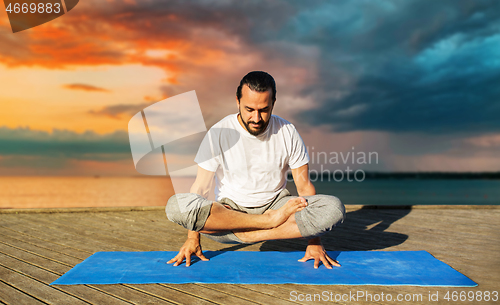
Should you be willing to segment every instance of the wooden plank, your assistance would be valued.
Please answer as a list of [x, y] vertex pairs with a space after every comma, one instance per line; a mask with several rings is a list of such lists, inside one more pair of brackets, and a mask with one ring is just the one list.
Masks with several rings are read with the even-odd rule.
[[[483, 225], [487, 226], [496, 224], [490, 220], [500, 217], [500, 209], [496, 210], [473, 210], [475, 209], [467, 210], [441, 210], [438, 209], [434, 210], [419, 211], [411, 215], [416, 219], [431, 219], [446, 220], [451, 221], [458, 224], [465, 223], [469, 223], [471, 219], [475, 219], [474, 223], [478, 225]], [[444, 223], [435, 223], [438, 225], [442, 225]], [[389, 210], [387, 213], [391, 213]]]
[[[274, 250], [286, 250], [284, 249], [288, 250], [289, 250], [289, 249], [285, 247], [281, 248], [276, 248], [275, 246]], [[351, 241], [352, 243], [352, 240]]]
[[[500, 251], [500, 238], [490, 235], [486, 238], [481, 234], [474, 233], [468, 232], [447, 232], [439, 229], [429, 228], [425, 228], [425, 226], [420, 226], [416, 227], [412, 227], [408, 234], [413, 236], [417, 236], [424, 235], [433, 238], [428, 242], [438, 243], [442, 243], [452, 239], [455, 240], [467, 240], [469, 245], [478, 247], [479, 248], [486, 246], [493, 250]], [[408, 230], [409, 225], [402, 224], [394, 227], [393, 229], [399, 232], [405, 232], [402, 230], [406, 229]]]
[[[241, 287], [254, 292], [261, 294], [268, 295], [273, 298], [277, 298], [283, 300], [288, 300], [289, 303], [296, 304], [301, 302], [291, 301], [290, 298], [290, 291], [282, 288], [283, 285], [260, 284], [236, 284], [232, 286]], [[338, 304], [340, 303], [332, 302], [329, 304]]]
[[[2, 256], [2, 262], [12, 269], [26, 274], [48, 285], [54, 281], [60, 276], [71, 269], [71, 266], [59, 264], [42, 257], [37, 257], [29, 253], [22, 253], [22, 251], [9, 251], [9, 256]], [[150, 296], [144, 295], [135, 291], [128, 291], [129, 289], [123, 286], [116, 287], [111, 289], [103, 288], [96, 288], [92, 286], [75, 285], [73, 286], [58, 286], [60, 290], [72, 293], [79, 296], [83, 299], [93, 300], [99, 304], [106, 300], [106, 303], [123, 304], [123, 300], [119, 300], [124, 292], [137, 295], [132, 298], [142, 302], [150, 299]], [[105, 295], [113, 295], [112, 300]], [[105, 292], [105, 294], [97, 292], [99, 291]]]
[[[138, 290], [123, 284], [117, 284], [113, 285], [88, 285], [96, 289], [98, 289], [107, 293], [118, 296], [124, 299], [133, 304], [174, 304], [168, 301], [164, 298], [160, 298], [153, 294], [148, 293], [145, 291]], [[156, 286], [156, 284], [148, 284], [151, 286]]]
[[[150, 295], [144, 294], [121, 285], [58, 285], [49, 287], [57, 287], [58, 290], [70, 293], [89, 302], [99, 304], [124, 304], [125, 300], [133, 301], [135, 303], [144, 304], [156, 299]], [[41, 269], [29, 262], [19, 261], [14, 258], [1, 255], [1, 262], [7, 267], [15, 271], [26, 275], [46, 285], [49, 284], [58, 278], [62, 274], [49, 270]], [[159, 303], [165, 303], [158, 300]], [[67, 267], [67, 271], [71, 268]]]
[[74, 266], [82, 261], [82, 259], [77, 258], [58, 252], [41, 247], [34, 246], [30, 244], [10, 238], [9, 236], [2, 236], [2, 240], [0, 242], [0, 251], [6, 248], [2, 247], [5, 246], [13, 248], [49, 259], [68, 266]]
[[[263, 291], [269, 294], [278, 295], [294, 303], [303, 304], [346, 304], [341, 301], [339, 302], [334, 300], [326, 302], [322, 302], [321, 299], [323, 291], [327, 291], [327, 286], [322, 285], [318, 286], [318, 290], [311, 289], [315, 285], [282, 284], [278, 285], [258, 285], [258, 291]], [[345, 286], [334, 286], [335, 288], [329, 290], [338, 293], [344, 293]], [[250, 289], [257, 289], [253, 287], [257, 285], [243, 285], [246, 286], [251, 286]], [[307, 300], [307, 295], [310, 295], [312, 302]], [[314, 294], [317, 294], [315, 302], [314, 298]], [[299, 298], [299, 295], [303, 298], [302, 302]]]
[[[496, 258], [498, 250], [498, 234], [492, 234], [500, 231], [496, 219], [486, 215], [491, 211], [459, 213], [457, 216], [452, 209], [447, 211], [449, 224], [440, 224], [442, 217], [435, 216], [435, 211], [425, 210], [411, 210], [410, 214], [399, 211], [383, 210], [372, 213], [365, 211], [355, 213], [343, 224], [323, 238], [326, 247], [332, 249], [364, 250], [368, 248], [376, 249], [382, 245], [384, 250], [413, 250], [422, 248], [480, 283], [480, 288], [466, 289], [476, 291], [497, 288], [495, 283], [499, 282], [500, 266]], [[142, 212], [104, 213], [99, 216], [80, 214], [75, 221], [69, 216], [51, 218], [41, 221], [21, 217], [0, 222], [5, 228], [0, 230], [0, 235], [10, 232], [16, 234], [1, 242], [26, 250], [59, 262], [57, 255], [73, 256], [64, 252], [64, 247], [71, 249], [83, 258], [83, 253], [93, 253], [97, 247], [101, 247], [106, 243], [102, 242], [85, 243], [89, 240], [94, 240], [90, 235], [80, 236], [79, 231], [86, 230], [110, 236], [116, 231], [124, 230], [117, 235], [122, 242], [132, 235], [135, 243], [143, 244], [144, 240], [167, 244], [168, 248], [176, 251], [184, 242], [186, 237], [184, 229], [168, 222], [163, 223], [165, 214], [156, 211]], [[446, 288], [396, 287], [337, 286], [279, 285], [242, 285], [198, 284], [162, 285], [94, 285], [96, 289], [131, 300], [138, 294], [144, 296], [143, 300], [153, 299], [167, 303], [205, 302], [222, 303], [234, 301], [231, 296], [242, 302], [263, 303], [267, 295], [273, 300], [289, 302], [290, 288], [304, 293], [321, 292], [325, 289], [335, 291], [363, 290], [367, 291], [393, 293], [399, 292], [446, 291]], [[219, 244], [204, 238], [204, 249], [226, 249], [232, 251], [252, 249], [259, 250], [285, 250], [305, 248], [304, 241], [294, 240], [266, 242], [248, 246], [233, 246]], [[67, 234], [66, 227], [71, 223], [76, 229], [61, 243], [43, 230], [54, 220], [57, 226], [52, 228], [56, 235]], [[466, 215], [472, 219], [481, 219], [485, 222], [471, 230], [467, 225], [459, 226], [460, 230], [456, 230], [455, 222], [462, 222]], [[60, 245], [55, 254], [48, 253], [51, 244]], [[400, 238], [403, 234], [409, 237], [401, 244]], [[23, 244], [22, 236], [32, 238]], [[129, 295], [120, 289], [127, 289], [134, 292]], [[382, 220], [380, 226], [371, 227]], [[62, 260], [66, 265], [71, 262]], [[145, 303], [132, 300], [133, 303]], [[177, 291], [173, 295], [169, 291]], [[145, 236], [143, 241], [138, 240]], [[221, 295], [226, 297], [220, 300]]]
[[193, 296], [207, 300], [214, 303], [221, 304], [254, 304], [258, 302], [246, 300], [242, 298], [228, 294], [195, 284], [179, 284], [171, 285], [159, 284], [162, 286], [167, 286], [170, 288], [175, 289], [181, 292], [187, 293]]
[[447, 215], [452, 214], [458, 216], [464, 217], [465, 218], [469, 218], [471, 213], [481, 215], [484, 217], [488, 217], [492, 215], [500, 215], [500, 205], [497, 205], [496, 208], [492, 209], [439, 209], [429, 210], [421, 213], [423, 214], [442, 215]]
[[61, 263], [42, 256], [40, 256], [17, 249], [0, 244], [0, 254], [4, 256], [4, 260], [7, 257], [15, 258], [17, 261], [21, 261], [32, 265], [38, 268], [46, 270], [56, 274], [61, 275], [68, 271], [72, 266], [68, 264]]
[[489, 220], [490, 224], [487, 225], [479, 222], [482, 220], [474, 220], [475, 215], [471, 215], [471, 219], [474, 219], [472, 223], [470, 219], [465, 222], [461, 222], [454, 220], [449, 217], [447, 219], [443, 219], [436, 217], [420, 217], [415, 215], [411, 222], [413, 225], [418, 226], [426, 223], [429, 228], [445, 230], [452, 232], [458, 231], [461, 232], [468, 232], [486, 236], [497, 232], [498, 227], [493, 223], [494, 219]]
[[17, 305], [18, 304], [46, 304], [30, 295], [17, 289], [10, 286], [0, 280], [0, 302], [7, 304]]
[[286, 298], [278, 297], [271, 294], [267, 294], [259, 292], [254, 290], [248, 289], [244, 286], [229, 284], [196, 284], [204, 287], [218, 291], [231, 295], [237, 296], [245, 299], [251, 301], [257, 302], [263, 304], [294, 304]]
[[148, 212], [138, 213], [135, 212], [131, 213], [95, 213], [96, 219], [107, 219], [119, 222], [127, 222], [130, 224], [138, 223], [145, 224], [150, 224], [155, 227], [159, 228], [159, 230], [169, 229], [174, 228], [180, 227], [180, 226], [170, 221], [166, 216], [164, 212], [160, 213], [156, 212]]
[[[422, 232], [406, 232], [409, 234], [402, 234], [409, 236], [417, 236], [417, 234], [428, 237], [420, 242], [416, 241], [414, 237], [408, 238], [405, 242], [415, 241], [419, 244], [424, 244], [428, 245], [432, 243], [443, 245], [444, 244], [448, 244], [449, 249], [453, 249], [458, 250], [462, 248], [460, 241], [463, 240], [468, 239], [471, 247], [470, 251], [475, 252], [482, 252], [483, 248], [490, 247], [494, 251], [499, 248], [495, 242], [481, 242], [474, 240], [474, 236], [468, 237], [458, 235], [453, 236], [429, 233], [424, 231]], [[360, 244], [366, 249], [370, 248], [366, 246], [373, 246], [374, 249], [384, 244], [388, 244], [391, 246], [396, 246], [393, 244], [391, 245], [391, 232], [366, 232], [360, 233], [356, 232], [352, 232], [353, 235], [363, 235], [351, 239], [351, 250]], [[349, 239], [345, 237], [328, 236], [322, 239], [326, 243], [346, 243]], [[458, 241], [458, 243], [451, 243], [452, 240]], [[398, 230], [398, 232], [404, 233], [402, 230]]]
[[142, 246], [138, 246], [133, 243], [127, 243], [122, 240], [114, 238], [113, 237], [100, 234], [94, 230], [90, 230], [86, 226], [80, 227], [73, 226], [66, 224], [60, 224], [53, 218], [54, 214], [49, 214], [45, 217], [36, 218], [36, 214], [27, 214], [21, 215], [23, 219], [32, 223], [35, 223], [45, 228], [45, 231], [53, 231], [59, 234], [65, 233], [65, 235], [73, 239], [76, 239], [84, 243], [88, 243], [91, 245], [95, 243], [105, 249], [108, 251], [128, 251], [141, 250]]
[[138, 290], [149, 294], [154, 295], [159, 298], [166, 300], [175, 304], [198, 304], [202, 305], [211, 304], [215, 303], [204, 298], [198, 297], [200, 296], [195, 296], [190, 293], [184, 291], [180, 291], [169, 286], [170, 285], [158, 284], [155, 285], [147, 284], [136, 285], [126, 285]]
[[89, 253], [87, 252], [76, 249], [45, 240], [28, 235], [20, 233], [16, 231], [5, 229], [7, 228], [0, 227], [0, 235], [3, 241], [11, 240], [14, 245], [16, 241], [17, 242], [23, 242], [36, 247], [40, 247], [49, 250], [55, 251], [75, 258], [84, 259], [88, 257]]
[[[174, 239], [174, 236], [165, 234], [165, 232], [151, 230], [151, 228], [140, 225], [132, 225], [127, 221], [120, 221], [107, 219], [81, 218], [73, 220], [66, 215], [63, 215], [54, 220], [60, 223], [65, 223], [70, 221], [77, 226], [85, 226], [88, 231], [101, 232], [100, 235], [106, 235], [122, 241], [128, 244], [132, 243], [142, 248], [146, 247], [150, 249], [146, 251], [153, 251], [164, 250], [156, 246], [152, 247], [149, 245], [165, 245], [165, 236], [170, 240]], [[185, 239], [185, 235], [183, 238], [179, 233], [179, 238]]]
[[[289, 300], [289, 302], [301, 304], [350, 304], [353, 302], [346, 302], [342, 301], [341, 296], [346, 294], [348, 299], [350, 292], [356, 294], [357, 291], [374, 294], [384, 292], [384, 294], [389, 293], [393, 293], [394, 295], [409, 287], [397, 287], [393, 288], [386, 286], [378, 286], [328, 285], [309, 285], [289, 284], [271, 285], [262, 284], [258, 285], [240, 285], [259, 292], [274, 295]], [[297, 298], [300, 293], [305, 300], [301, 302]], [[387, 304], [382, 302], [373, 301], [368, 304]], [[308, 295], [312, 298], [312, 302], [305, 299]], [[361, 299], [359, 302], [355, 302], [354, 304], [365, 304]], [[341, 297], [337, 297], [337, 302], [334, 295], [338, 295]], [[316, 301], [314, 301], [314, 294], [316, 294]], [[325, 302], [325, 295], [329, 297]], [[323, 301], [317, 301], [321, 299]]]
[[[305, 242], [301, 243], [297, 243], [296, 241], [283, 241], [282, 246], [284, 247], [278, 248], [273, 249], [276, 250], [305, 250], [306, 245]], [[186, 237], [186, 233], [183, 232], [180, 240], [175, 240], [179, 242], [179, 247], [181, 246], [184, 241]], [[219, 245], [221, 244], [215, 243], [210, 244], [210, 241], [208, 241], [209, 245]], [[172, 242], [172, 238], [168, 241]], [[145, 213], [141, 213], [142, 216]], [[217, 246], [217, 249], [221, 247]], [[148, 228], [148, 230], [152, 230], [150, 229]], [[211, 248], [207, 248], [205, 249], [209, 249]], [[113, 216], [116, 217], [118, 216]], [[138, 226], [133, 226], [136, 227]], [[177, 249], [172, 249], [175, 250]]]
[[[174, 234], [167, 234], [163, 231], [159, 230], [152, 224], [148, 221], [144, 222], [134, 222], [133, 226], [131, 221], [121, 218], [115, 217], [113, 218], [101, 218], [106, 220], [104, 221], [97, 219], [82, 219], [80, 223], [81, 224], [89, 225], [99, 230], [105, 230], [109, 227], [114, 233], [116, 237], [125, 240], [136, 242], [136, 243], [153, 244], [161, 245], [163, 247], [156, 249], [157, 250], [177, 251], [185, 241], [187, 236], [187, 231], [184, 229], [176, 225], [175, 230], [169, 231]], [[213, 242], [207, 238], [203, 238], [202, 245], [214, 245], [214, 250], [218, 250], [223, 244]], [[257, 246], [253, 246], [254, 250], [258, 250]], [[124, 228], [119, 225], [127, 226]], [[123, 217], [131, 217], [126, 215]], [[244, 246], [247, 248], [251, 246]]]
[[[406, 221], [402, 220], [392, 224], [390, 226], [405, 224], [409, 225], [413, 227], [421, 227], [438, 229], [444, 231], [452, 233], [456, 232], [473, 233], [480, 235], [485, 233], [490, 234], [495, 234], [499, 226], [493, 222], [495, 221], [493, 218], [487, 221], [491, 222], [488, 226], [480, 225], [477, 226], [473, 223], [458, 223], [457, 221], [447, 220], [443, 220], [437, 217], [420, 217], [423, 215], [415, 215], [410, 216]], [[473, 214], [472, 217], [476, 217]]]
[[[175, 240], [184, 241], [187, 235], [187, 230], [177, 225], [172, 223], [166, 218], [162, 221], [152, 221], [146, 218], [142, 218], [144, 213], [141, 213], [131, 221], [132, 216], [127, 214], [120, 217], [113, 215], [109, 215], [109, 213], [101, 213], [90, 221], [99, 225], [104, 223], [113, 228], [126, 228], [127, 234], [135, 234], [134, 236], [155, 242], [164, 242], [167, 237], [170, 240]], [[144, 230], [147, 230], [148, 233], [145, 237]]]
[[[363, 230], [364, 231], [357, 231], [352, 229], [352, 228], [348, 226], [333, 231], [334, 236], [333, 239], [336, 239], [339, 234], [347, 236], [353, 236], [355, 241], [363, 241], [363, 239], [355, 235], [364, 235], [371, 234], [376, 238], [377, 231], [372, 232]], [[390, 231], [396, 231], [400, 233], [405, 233], [407, 232], [411, 234], [413, 231], [407, 229], [414, 224], [408, 221], [404, 222], [400, 221], [399, 222], [392, 224]], [[426, 223], [421, 223], [419, 227], [423, 229], [422, 234], [426, 230], [430, 230]], [[449, 235], [442, 232], [440, 233], [444, 236], [449, 237]], [[469, 235], [474, 239], [479, 239], [474, 235]], [[434, 223], [432, 219], [427, 219], [427, 221]], [[496, 239], [494, 239], [496, 245], [497, 244]], [[343, 236], [339, 238], [342, 240]], [[387, 230], [383, 232], [388, 232]], [[478, 243], [479, 245], [483, 243]], [[451, 233], [453, 232], [448, 232]]]
[[35, 237], [65, 246], [70, 247], [84, 251], [88, 251], [90, 254], [99, 251], [134, 251], [131, 248], [119, 246], [96, 240], [91, 237], [83, 236], [73, 233], [69, 233], [61, 229], [57, 229], [52, 227], [48, 227], [41, 223], [30, 222], [29, 220], [19, 223], [6, 223], [5, 219], [0, 226], [9, 229], [14, 230], [20, 233]]
[[[101, 288], [99, 289], [102, 289], [104, 291], [110, 292], [112, 293], [116, 291], [112, 291], [117, 289], [115, 288], [116, 289], [111, 288], [111, 290], [108, 285], [107, 287]], [[136, 300], [139, 301], [140, 303], [144, 303], [144, 300], [142, 299], [140, 300]], [[49, 254], [45, 253], [43, 254], [47, 255]], [[132, 296], [128, 296], [129, 298]], [[43, 250], [42, 248], [41, 250]], [[26, 255], [25, 253], [24, 255]], [[20, 256], [22, 256], [21, 254]]]
[[[93, 225], [97, 223], [109, 225], [111, 229], [115, 229], [121, 228], [129, 234], [142, 237], [145, 241], [160, 242], [164, 242], [166, 238], [171, 240], [178, 239], [185, 239], [187, 235], [187, 230], [179, 226], [159, 226], [157, 222], [151, 222], [144, 219], [140, 219], [136, 222], [132, 223], [125, 218], [113, 217], [108, 217], [105, 215], [100, 215], [89, 221]], [[149, 234], [144, 234], [146, 229]]]
[[[62, 219], [56, 213], [43, 219], [36, 220], [45, 223], [49, 226], [69, 233], [78, 234], [83, 237], [87, 237], [98, 241], [131, 249], [130, 251], [157, 251], [159, 248], [146, 243], [142, 243], [136, 239], [126, 239], [125, 237], [121, 238], [122, 234], [119, 232], [107, 231], [105, 225], [98, 228], [92, 226], [86, 223], [79, 218], [73, 218], [70, 223], [68, 220]], [[26, 219], [31, 219], [37, 214], [26, 214]]]
[[21, 291], [25, 291], [37, 299], [50, 304], [55, 303], [62, 304], [89, 304], [79, 298], [62, 291], [52, 286], [49, 286], [23, 274], [9, 269], [0, 264], [0, 275], [3, 281]]
[[[168, 238], [169, 242], [175, 241], [179, 243], [179, 246], [168, 250], [175, 251], [183, 244], [187, 236], [187, 230], [175, 224], [171, 223], [167, 227], [170, 229], [166, 232], [165, 229], [158, 229], [157, 223], [145, 218], [139, 220], [132, 225], [129, 220], [130, 216], [122, 218], [115, 215], [109, 215], [109, 213], [102, 213], [98, 217], [109, 221], [116, 220], [122, 224], [127, 226], [127, 232], [136, 232], [140, 236], [144, 236], [144, 229], [152, 233], [158, 233], [153, 241], [165, 243], [166, 238]], [[301, 243], [284, 241], [282, 245], [286, 250], [305, 250], [306, 243]], [[211, 249], [218, 250], [222, 247], [227, 247], [224, 245], [219, 243], [213, 242], [209, 239], [205, 237], [203, 244], [216, 247], [206, 249]], [[250, 246], [246, 246], [244, 250], [248, 250]], [[163, 222], [168, 221], [164, 215], [164, 218]], [[145, 213], [140, 213], [143, 218]], [[258, 248], [254, 246], [253, 248], [257, 250]]]

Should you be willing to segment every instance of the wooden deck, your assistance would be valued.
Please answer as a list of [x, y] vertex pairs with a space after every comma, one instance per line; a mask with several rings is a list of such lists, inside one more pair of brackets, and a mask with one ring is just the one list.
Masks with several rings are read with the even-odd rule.
[[[447, 291], [496, 291], [500, 291], [500, 206], [480, 207], [445, 207], [374, 209], [350, 206], [348, 210], [347, 221], [322, 239], [327, 250], [425, 250], [477, 282], [480, 286], [472, 288], [457, 288], [363, 286], [266, 285], [189, 284], [101, 285], [50, 286], [51, 282], [97, 251], [177, 251], [185, 240], [186, 234], [185, 230], [167, 220], [162, 208], [140, 209], [133, 211], [128, 208], [114, 209], [81, 209], [24, 211], [0, 210], [0, 303], [9, 304], [276, 304], [386, 304], [391, 302], [340, 301], [316, 302], [294, 300], [293, 296], [321, 294], [325, 291], [335, 294], [355, 294], [360, 291], [374, 295], [389, 294], [394, 298], [399, 294], [405, 295], [422, 294], [422, 299], [418, 301], [402, 302], [409, 304], [471, 304], [471, 302], [453, 302], [442, 299]], [[298, 240], [265, 242], [249, 246], [227, 246], [203, 238], [202, 245], [204, 250], [258, 251], [305, 250], [305, 242]], [[428, 302], [429, 293], [439, 293], [439, 302]], [[482, 301], [477, 304], [499, 303]]]

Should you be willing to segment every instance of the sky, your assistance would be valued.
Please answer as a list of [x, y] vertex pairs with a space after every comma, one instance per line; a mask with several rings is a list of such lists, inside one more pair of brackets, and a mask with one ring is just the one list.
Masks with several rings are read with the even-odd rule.
[[[235, 92], [241, 78], [250, 71], [261, 70], [272, 74], [277, 83], [277, 100], [273, 113], [286, 119], [296, 126], [311, 156], [328, 155], [328, 159], [317, 158], [310, 164], [312, 169], [363, 169], [369, 171], [500, 171], [500, 1], [241, 1], [207, 0], [191, 1], [113, 0], [107, 1], [85, 0], [61, 17], [39, 26], [12, 34], [6, 11], [0, 11], [0, 175], [139, 175], [133, 165], [127, 130], [129, 120], [148, 105], [195, 89], [207, 128], [226, 116], [237, 112]], [[372, 152], [378, 157], [370, 162], [358, 162], [357, 157]], [[344, 158], [348, 153], [356, 156], [356, 162]]]

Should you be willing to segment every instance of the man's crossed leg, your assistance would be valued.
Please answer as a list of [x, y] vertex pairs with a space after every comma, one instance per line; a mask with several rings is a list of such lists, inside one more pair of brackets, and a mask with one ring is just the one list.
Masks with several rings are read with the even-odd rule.
[[[267, 240], [305, 238], [309, 239], [318, 237], [330, 230], [345, 219], [345, 207], [337, 197], [325, 195], [316, 195], [300, 197], [292, 196], [285, 188], [274, 201], [262, 207], [254, 208], [241, 207], [229, 199], [224, 198], [219, 202], [211, 202], [199, 195], [192, 193], [175, 195], [170, 198], [166, 207], [167, 218], [191, 231], [198, 232], [216, 241], [223, 243], [253, 243]], [[169, 262], [177, 261], [176, 266], [182, 261], [183, 257], [176, 257]], [[329, 262], [334, 265], [340, 265], [333, 260]], [[301, 261], [307, 260], [306, 255]], [[203, 255], [197, 255], [203, 259]], [[189, 209], [184, 208], [189, 205]]]

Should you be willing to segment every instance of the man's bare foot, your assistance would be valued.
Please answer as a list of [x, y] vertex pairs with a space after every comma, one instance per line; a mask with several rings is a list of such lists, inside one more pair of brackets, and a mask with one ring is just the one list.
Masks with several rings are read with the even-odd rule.
[[230, 210], [218, 202], [211, 205], [210, 215], [201, 231], [199, 232], [210, 234], [215, 231], [224, 231], [233, 230], [238, 231], [261, 230], [273, 229], [286, 222], [294, 213], [303, 209], [307, 206], [307, 202], [303, 197], [298, 197], [287, 201], [284, 206], [276, 210], [271, 210], [267, 213], [254, 215], [239, 211]]
[[298, 198], [293, 198], [288, 201], [284, 206], [277, 210], [269, 210], [263, 213], [269, 215], [270, 219], [270, 228], [274, 228], [282, 224], [293, 214], [303, 209], [307, 206], [307, 201], [302, 197], [296, 197]]
[[[264, 213], [265, 215], [269, 215], [279, 220], [275, 223], [280, 223], [284, 219], [286, 220], [276, 227], [268, 229], [244, 230], [233, 230], [234, 235], [245, 243], [252, 243], [267, 240], [282, 239], [287, 235], [286, 239], [291, 238], [302, 238], [295, 221], [295, 212], [302, 210], [307, 204], [304, 199], [299, 197], [288, 201], [286, 205], [277, 210], [269, 210]], [[296, 232], [293, 232], [295, 227]]]

